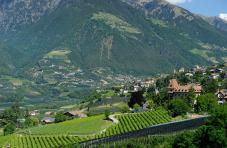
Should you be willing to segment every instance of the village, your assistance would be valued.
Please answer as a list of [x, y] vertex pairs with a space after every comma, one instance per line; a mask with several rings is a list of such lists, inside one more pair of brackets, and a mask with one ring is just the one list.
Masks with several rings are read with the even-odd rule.
[[[9, 108], [3, 109], [0, 115], [0, 124], [5, 127], [2, 130], [5, 138], [15, 139], [12, 141], [5, 140], [6, 147], [11, 147], [11, 145], [18, 145], [26, 140], [30, 143], [24, 143], [32, 147], [31, 141], [37, 140], [42, 146], [42, 140], [48, 145], [47, 141], [51, 141], [51, 145], [59, 146], [60, 145], [67, 145], [89, 141], [98, 141], [104, 138], [109, 138], [113, 137], [118, 138], [123, 135], [134, 136], [138, 133], [145, 134], [144, 130], [153, 130], [158, 131], [163, 127], [168, 127], [167, 131], [175, 132], [174, 129], [183, 130], [187, 130], [193, 132], [192, 128], [197, 128], [205, 123], [208, 118], [218, 110], [226, 107], [227, 101], [227, 65], [221, 64], [207, 67], [203, 66], [196, 66], [191, 69], [183, 68], [175, 69], [172, 73], [153, 76], [136, 77], [132, 77], [126, 80], [122, 77], [117, 78], [120, 82], [103, 87], [99, 86], [95, 87], [87, 95], [82, 97], [80, 102], [75, 102], [68, 100], [68, 104], [60, 103], [61, 106], [56, 106], [54, 101], [45, 101], [52, 107], [40, 106], [35, 106], [29, 107], [20, 105], [19, 101], [14, 102]], [[181, 128], [174, 127], [181, 124]]]
[[35, 66], [26, 72], [27, 77], [17, 77], [5, 75], [0, 75], [0, 92], [1, 90], [0, 98], [2, 101], [0, 104], [0, 110], [3, 110], [9, 106], [13, 101], [20, 99], [21, 104], [23, 107], [40, 106], [40, 108], [51, 108], [52, 104], [45, 103], [51, 101], [55, 105], [59, 107], [66, 104], [79, 102], [85, 96], [95, 88], [96, 89], [105, 88], [135, 79], [137, 78], [131, 75], [121, 74], [117, 74], [113, 73], [110, 69], [106, 68], [82, 69], [80, 67], [76, 67], [69, 63], [65, 63], [64, 61], [60, 60], [46, 60], [40, 62], [37, 66]]
[[[64, 107], [60, 109], [60, 114], [65, 117], [62, 121], [77, 118], [85, 118], [92, 115], [103, 113], [107, 110], [113, 113], [116, 112], [122, 112], [123, 108], [127, 112], [142, 112], [147, 110], [150, 106], [154, 106], [158, 100], [153, 101], [152, 105], [148, 103], [152, 102], [147, 98], [151, 97], [160, 96], [164, 93], [164, 97], [159, 99], [165, 98], [169, 100], [172, 100], [176, 98], [184, 98], [188, 96], [192, 91], [195, 96], [193, 104], [194, 106], [197, 102], [196, 98], [203, 94], [207, 92], [215, 95], [217, 103], [220, 105], [227, 103], [227, 81], [226, 65], [220, 66], [216, 65], [211, 67], [205, 67], [195, 66], [193, 69], [187, 70], [185, 68], [181, 68], [178, 70], [174, 70], [173, 74], [165, 75], [161, 75], [155, 78], [133, 79], [131, 81], [127, 81], [127, 83], [122, 83], [116, 86], [109, 88], [102, 89], [98, 88], [96, 90], [96, 97], [90, 98], [90, 100], [84, 101], [79, 105], [72, 106], [68, 108], [64, 108]], [[45, 112], [42, 119], [40, 119], [41, 123], [46, 124], [54, 123], [56, 122], [55, 118], [58, 114], [58, 112]], [[136, 110], [135, 104], [128, 107], [129, 102], [133, 95], [139, 92], [143, 92], [141, 96], [142, 102], [137, 101], [138, 105]], [[36, 117], [40, 115], [39, 110], [29, 111], [29, 116]]]

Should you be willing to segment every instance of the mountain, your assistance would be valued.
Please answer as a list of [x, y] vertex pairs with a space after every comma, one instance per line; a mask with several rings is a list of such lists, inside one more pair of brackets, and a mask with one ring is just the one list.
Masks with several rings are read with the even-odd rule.
[[0, 31], [10, 31], [15, 30], [20, 26], [27, 24], [30, 24], [35, 23], [44, 15], [56, 9], [61, 0], [28, 0], [0, 0]]
[[0, 69], [1, 73], [26, 73], [44, 61], [47, 60], [57, 65], [60, 60], [73, 65], [82, 69], [89, 69], [98, 67], [109, 68], [118, 73], [144, 74], [153, 74], [170, 71], [175, 68], [184, 67], [190, 67], [197, 64], [208, 64], [226, 61], [227, 51], [227, 33], [220, 31], [199, 17], [186, 10], [170, 4], [161, 0], [60, 0], [51, 1], [49, 0], [42, 1], [32, 0], [28, 1], [24, 0], [0, 0], [1, 7], [0, 18], [1, 31], [0, 40], [0, 64], [3, 68]]
[[227, 33], [227, 21], [224, 20], [218, 17], [211, 17], [201, 16], [202, 18], [210, 24], [223, 31], [226, 31]]
[[[130, 4], [136, 8], [138, 8], [143, 9], [146, 14], [147, 17], [156, 19], [161, 20], [172, 26], [177, 30], [185, 33], [192, 37], [192, 36], [201, 41], [205, 43], [209, 43], [216, 44], [223, 46], [226, 46], [225, 42], [226, 38], [226, 34], [219, 31], [205, 22], [202, 18], [184, 9], [171, 4], [165, 1], [161, 0], [126, 0], [127, 3]], [[223, 36], [222, 40], [220, 37], [220, 43], [218, 37]], [[136, 3], [137, 5], [134, 4]]]

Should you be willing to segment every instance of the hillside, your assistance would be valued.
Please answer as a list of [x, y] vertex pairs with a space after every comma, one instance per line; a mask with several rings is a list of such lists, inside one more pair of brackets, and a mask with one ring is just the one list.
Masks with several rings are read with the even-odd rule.
[[[14, 22], [16, 29], [5, 32], [0, 35], [0, 42], [7, 48], [1, 48], [1, 57], [4, 57], [0, 64], [3, 65], [1, 72], [8, 73], [15, 70], [21, 73], [35, 67], [46, 55], [52, 51], [61, 50], [66, 50], [70, 51], [67, 62], [69, 62], [76, 67], [86, 69], [99, 67], [110, 68], [115, 72], [122, 73], [141, 74], [145, 75], [171, 71], [173, 69], [179, 67], [189, 67], [198, 64], [206, 64], [226, 61], [226, 46], [227, 34], [216, 29], [200, 18], [187, 11], [160, 0], [154, 0], [144, 3], [140, 1], [133, 1], [127, 0], [126, 3], [119, 0], [113, 1], [109, 0], [105, 1], [101, 0], [67, 0], [56, 3], [55, 7], [40, 14], [38, 18], [34, 22], [22, 23], [18, 26]], [[41, 3], [40, 8], [46, 7], [50, 3]], [[22, 8], [27, 14], [30, 9]], [[53, 58], [59, 60], [59, 57], [50, 57]], [[18, 18], [23, 17], [23, 15], [15, 17]], [[56, 60], [52, 64], [57, 64]], [[28, 16], [28, 20], [32, 19]]]
[[92, 116], [87, 118], [81, 119], [75, 119], [68, 121], [60, 123], [39, 126], [21, 131], [7, 137], [0, 137], [0, 146], [5, 147], [10, 144], [14, 148], [14, 147], [25, 148], [23, 147], [31, 148], [36, 147], [40, 148], [59, 147], [74, 147], [70, 144], [78, 144], [84, 141], [106, 137], [116, 135], [120, 135], [131, 131], [135, 131], [141, 129], [146, 128], [150, 126], [159, 124], [167, 122], [170, 122], [172, 118], [168, 115], [166, 111], [162, 109], [158, 109], [160, 110], [151, 111], [140, 113], [135, 114], [131, 113], [129, 114], [124, 114], [118, 115], [119, 123], [115, 123], [115, 124], [110, 121], [104, 120], [104, 115]]

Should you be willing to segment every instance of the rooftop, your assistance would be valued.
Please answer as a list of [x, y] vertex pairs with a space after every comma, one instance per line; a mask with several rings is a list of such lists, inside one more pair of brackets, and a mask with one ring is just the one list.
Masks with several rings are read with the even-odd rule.
[[200, 93], [202, 90], [202, 86], [200, 85], [191, 83], [186, 85], [182, 85], [178, 84], [178, 83], [176, 79], [171, 79], [169, 85], [170, 93], [173, 92], [188, 92], [191, 90], [189, 89], [194, 89], [195, 92]]

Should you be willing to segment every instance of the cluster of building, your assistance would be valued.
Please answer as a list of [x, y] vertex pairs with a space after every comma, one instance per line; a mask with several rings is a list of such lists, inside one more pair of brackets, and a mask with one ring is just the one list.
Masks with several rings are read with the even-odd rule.
[[155, 84], [155, 79], [153, 78], [147, 78], [149, 79], [145, 79], [141, 80], [143, 79], [134, 80], [126, 84], [121, 86], [120, 93], [118, 94], [128, 94], [130, 92], [135, 92], [140, 91], [144, 88], [145, 89], [147, 89]]
[[[80, 111], [67, 111], [69, 112], [65, 112], [64, 115], [71, 118], [85, 118], [88, 116], [86, 114]], [[55, 118], [51, 117], [44, 117], [41, 121], [45, 124], [50, 124], [55, 122]]]
[[[127, 77], [127, 78], [123, 75], [117, 75], [119, 76], [115, 79], [121, 82], [126, 82], [127, 79], [127, 83], [121, 86], [119, 90], [118, 95], [122, 95], [140, 91], [143, 89], [147, 89], [152, 86], [155, 86], [156, 80], [155, 78], [143, 79], [136, 79], [132, 77]], [[203, 89], [201, 85], [197, 83], [189, 83], [185, 85], [180, 85], [176, 79], [171, 79], [169, 83], [168, 90], [168, 94], [169, 98], [174, 99], [172, 98], [184, 97], [188, 95], [191, 91], [193, 91], [197, 97], [201, 95], [203, 91]], [[222, 76], [223, 78], [223, 73], [225, 73], [225, 79], [227, 76], [225, 72], [226, 70], [227, 69], [218, 68], [214, 66], [215, 67], [209, 68], [209, 69], [205, 67], [195, 66], [194, 68], [186, 71], [183, 67], [178, 72], [185, 74], [185, 76], [192, 77], [197, 73], [199, 72], [203, 75], [207, 76], [211, 79], [217, 79]], [[218, 103], [223, 104], [227, 102], [227, 89], [220, 89], [222, 90], [218, 90], [216, 94]], [[87, 117], [87, 115], [79, 111], [69, 111], [64, 113], [64, 115], [69, 117], [72, 118], [83, 118]], [[51, 117], [46, 117], [41, 120], [46, 124], [47, 124], [55, 122], [55, 119]], [[31, 116], [39, 115], [38, 111], [34, 111], [30, 113]], [[76, 74], [74, 73], [69, 73], [71, 74], [67, 76], [72, 77]], [[146, 109], [147, 108], [147, 104], [145, 103], [142, 109]], [[157, 88], [155, 88], [155, 94], [159, 93]], [[95, 73], [99, 74], [102, 73], [101, 69], [99, 71]], [[129, 79], [133, 81], [128, 81]], [[176, 70], [175, 73], [177, 73]], [[110, 79], [112, 78], [107, 78]]]
[[[208, 71], [212, 74], [210, 74], [210, 78], [216, 79], [220, 78], [220, 76], [224, 71], [224, 69], [220, 68], [213, 68]], [[224, 77], [227, 78], [227, 76], [225, 73]]]
[[[194, 91], [194, 92], [196, 96], [197, 97], [201, 95], [202, 91], [203, 90], [201, 85], [199, 84], [195, 84], [191, 83], [186, 85], [180, 85], [177, 81], [176, 79], [171, 79], [168, 87], [168, 94], [169, 98], [172, 98], [183, 97], [187, 96], [190, 91]], [[222, 90], [218, 90], [216, 94], [214, 94], [218, 97], [217, 98], [219, 104], [225, 104], [223, 103], [227, 102], [227, 89], [220, 89]]]
[[[211, 69], [208, 69], [208, 68], [204, 66], [200, 66], [196, 65], [195, 67], [189, 70], [185, 70], [185, 68], [180, 68], [178, 71], [174, 70], [174, 74], [179, 73], [177, 72], [181, 73], [185, 73], [185, 76], [191, 77], [194, 76], [195, 73], [202, 73], [203, 75], [207, 75], [209, 72], [209, 78], [212, 79], [216, 79], [220, 78], [220, 76], [225, 70], [223, 68], [219, 68], [216, 66], [212, 66]], [[227, 78], [227, 75], [225, 75], [225, 78]]]
[[[70, 63], [66, 63], [64, 59], [42, 59], [37, 66], [33, 68], [28, 72], [32, 77], [33, 78], [38, 79], [36, 78], [40, 77], [45, 80], [42, 81], [50, 82], [54, 82], [59, 85], [61, 86], [68, 87], [85, 87], [83, 86], [90, 87], [104, 87], [114, 83], [119, 82], [119, 83], [127, 81], [135, 77], [128, 75], [119, 74], [115, 74], [110, 70], [112, 69], [98, 67], [93, 69], [81, 69], [80, 67], [76, 67]], [[95, 79], [89, 76], [92, 75], [90, 74], [95, 75]]]

